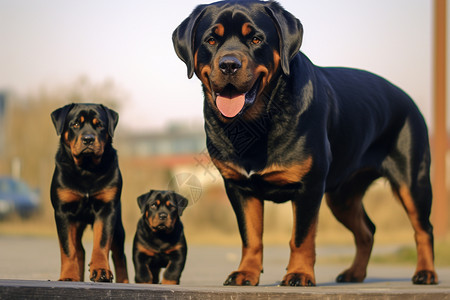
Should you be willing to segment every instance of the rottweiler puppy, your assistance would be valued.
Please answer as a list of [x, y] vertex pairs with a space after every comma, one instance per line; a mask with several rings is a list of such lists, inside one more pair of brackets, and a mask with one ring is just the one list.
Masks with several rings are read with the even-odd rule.
[[299, 49], [302, 43], [303, 29], [300, 21], [275, 1], [237, 0], [197, 6], [173, 33], [174, 48], [180, 59], [186, 63], [189, 79], [195, 73], [202, 83], [204, 95], [204, 112], [207, 147], [212, 160], [222, 175], [227, 194], [236, 214], [243, 245], [242, 257], [238, 270], [230, 274], [225, 285], [257, 285], [262, 269], [263, 245], [262, 241], [264, 199], [278, 203], [292, 201], [294, 223], [290, 245], [291, 252], [286, 274], [280, 284], [291, 286], [310, 286], [316, 284], [314, 271], [315, 257], [315, 238], [319, 208], [323, 196], [334, 214], [355, 236], [356, 254], [353, 264], [336, 278], [338, 282], [362, 282], [366, 276], [366, 270], [373, 244], [375, 227], [365, 211], [361, 200], [366, 190], [375, 179], [383, 176], [390, 182], [393, 192], [401, 201], [414, 228], [418, 254], [417, 268], [411, 280], [416, 284], [433, 284], [438, 282], [434, 264], [432, 226], [429, 221], [432, 199], [432, 190], [430, 180], [430, 154], [427, 127], [421, 114], [411, 98], [399, 88], [382, 78], [366, 71], [346, 68], [324, 68], [315, 66]]
[[94, 234], [93, 249], [90, 264], [90, 280], [97, 282], [112, 282], [113, 277], [109, 263], [109, 255], [111, 249], [116, 273], [116, 282], [127, 283], [128, 278], [124, 248], [125, 234], [121, 217], [121, 201], [122, 179], [118, 164], [117, 152], [112, 146], [112, 140], [118, 120], [118, 113], [100, 104], [69, 104], [52, 112], [51, 117], [57, 133], [60, 137], [60, 142], [55, 161], [55, 168], [51, 185], [51, 201], [53, 206], [61, 253], [61, 272], [59, 281], [84, 281], [85, 253], [82, 243], [82, 236], [87, 225], [92, 225]]
[[133, 244], [133, 259], [135, 270], [135, 283], [159, 283], [159, 276], [161, 268], [165, 268], [163, 275], [162, 284], [179, 284], [181, 275], [185, 265], [187, 252], [187, 246], [182, 223], [180, 217], [188, 203], [188, 200], [182, 196], [172, 191], [151, 190], [151, 191], [138, 197], [137, 201], [142, 213], [142, 217], [138, 222]]

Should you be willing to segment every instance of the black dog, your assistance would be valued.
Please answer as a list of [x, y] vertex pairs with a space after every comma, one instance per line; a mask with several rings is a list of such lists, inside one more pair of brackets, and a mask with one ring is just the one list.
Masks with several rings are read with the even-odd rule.
[[94, 237], [94, 243], [90, 265], [90, 280], [95, 281], [111, 282], [113, 277], [109, 264], [109, 254], [111, 249], [116, 273], [116, 282], [128, 283], [128, 278], [124, 248], [125, 234], [121, 218], [121, 206], [120, 199], [122, 187], [122, 179], [115, 150], [112, 146], [112, 139], [118, 120], [118, 113], [102, 105], [94, 104], [71, 104], [55, 110], [51, 115], [57, 134], [61, 135], [59, 148], [56, 155], [56, 165], [51, 185], [51, 199], [55, 212], [55, 217], [61, 252], [61, 274], [59, 280], [80, 281], [84, 280], [85, 252], [81, 241], [84, 230], [88, 224], [93, 225]]
[[214, 164], [222, 174], [229, 199], [236, 214], [243, 244], [242, 260], [237, 271], [230, 273], [225, 285], [257, 285], [262, 268], [263, 200], [278, 202], [292, 201], [294, 220], [289, 265], [281, 284], [297, 286], [315, 285], [315, 239], [318, 212], [323, 194], [337, 219], [353, 232], [357, 249], [353, 265], [337, 277], [337, 282], [360, 282], [364, 280], [373, 242], [375, 227], [365, 212], [361, 201], [366, 190], [376, 178], [385, 177], [390, 183], [394, 193], [402, 202], [414, 227], [418, 253], [417, 268], [412, 280], [417, 284], [429, 284], [438, 283], [434, 267], [432, 226], [429, 221], [432, 198], [429, 170], [430, 166], [429, 142], [426, 125], [420, 112], [408, 95], [394, 85], [375, 75], [364, 71], [344, 68], [321, 68], [314, 65], [300, 50], [303, 31], [301, 22], [274, 1], [223, 1], [197, 7], [172, 35], [176, 54], [186, 63], [189, 79], [195, 73], [203, 84], [205, 128], [207, 136], [207, 148]]
[[163, 191], [151, 190], [151, 191], [138, 197], [137, 201], [143, 215], [138, 223], [133, 245], [133, 259], [135, 270], [135, 279], [136, 283], [159, 283], [159, 276], [161, 268], [167, 268], [163, 274], [162, 284], [179, 284], [180, 278], [185, 265], [187, 252], [187, 247], [182, 224], [180, 217], [188, 202], [186, 198], [172, 191]]

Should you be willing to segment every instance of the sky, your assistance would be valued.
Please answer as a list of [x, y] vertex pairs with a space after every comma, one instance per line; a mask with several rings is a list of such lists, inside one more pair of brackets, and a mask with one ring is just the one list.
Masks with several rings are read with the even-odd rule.
[[[190, 13], [198, 5], [210, 2], [187, 0], [160, 1], [140, 0], [92, 0], [88, 1], [70, 0], [0, 0], [0, 91], [11, 91], [24, 96], [44, 86], [48, 87], [68, 84], [81, 76], [86, 76], [93, 82], [113, 81], [126, 95], [120, 106], [120, 126], [131, 130], [144, 131], [159, 130], [171, 122], [202, 123], [203, 99], [200, 81], [195, 77], [188, 79], [185, 65], [174, 53], [171, 37], [173, 31]], [[281, 4], [302, 22], [304, 29], [303, 43], [301, 49], [317, 66], [343, 66], [369, 70], [384, 77], [403, 89], [414, 99], [423, 113], [430, 127], [432, 126], [432, 29], [433, 0], [279, 0]]]

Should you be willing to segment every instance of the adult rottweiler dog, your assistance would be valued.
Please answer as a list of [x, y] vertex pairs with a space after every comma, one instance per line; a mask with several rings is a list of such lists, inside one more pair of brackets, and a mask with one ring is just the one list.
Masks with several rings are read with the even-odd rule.
[[390, 182], [393, 192], [401, 201], [414, 228], [418, 254], [417, 268], [412, 280], [416, 284], [434, 284], [438, 281], [434, 266], [432, 225], [429, 220], [432, 198], [429, 170], [430, 156], [427, 128], [421, 113], [407, 94], [389, 82], [369, 72], [345, 68], [324, 68], [315, 66], [300, 50], [303, 31], [300, 21], [274, 1], [223, 1], [197, 7], [172, 34], [176, 54], [186, 63], [189, 79], [195, 73], [203, 84], [205, 129], [207, 136], [207, 147], [212, 161], [223, 177], [226, 191], [236, 215], [243, 244], [242, 258], [238, 270], [230, 274], [224, 285], [257, 285], [262, 271], [262, 245], [264, 199], [279, 203], [291, 200], [293, 208], [294, 221], [287, 272], [280, 285], [297, 286], [315, 285], [315, 238], [319, 208], [323, 196], [334, 214], [355, 236], [356, 254], [352, 266], [337, 276], [337, 282], [362, 282], [366, 276], [366, 269], [372, 248], [375, 227], [367, 215], [361, 201], [366, 190], [376, 178], [385, 177]]
[[133, 259], [135, 270], [135, 283], [159, 283], [159, 276], [161, 268], [166, 268], [163, 274], [162, 284], [179, 284], [180, 278], [185, 265], [187, 252], [187, 246], [182, 223], [180, 217], [188, 202], [186, 198], [172, 191], [165, 191], [151, 190], [151, 191], [138, 197], [137, 201], [142, 213], [142, 217], [138, 222], [137, 228], [133, 244]]
[[118, 122], [118, 113], [102, 105], [94, 104], [70, 104], [56, 110], [50, 115], [57, 132], [61, 137], [55, 161], [56, 164], [51, 185], [51, 199], [54, 209], [56, 225], [61, 249], [61, 272], [59, 280], [68, 281], [84, 281], [85, 251], [82, 245], [82, 235], [88, 224], [92, 225], [94, 234], [92, 255], [90, 263], [90, 280], [98, 282], [112, 282], [113, 277], [109, 263], [109, 255], [111, 249], [116, 273], [116, 282], [127, 283], [128, 278], [124, 248], [125, 234], [121, 218], [121, 205], [120, 201], [122, 186], [122, 179], [118, 164], [116, 150], [111, 146], [115, 128]]

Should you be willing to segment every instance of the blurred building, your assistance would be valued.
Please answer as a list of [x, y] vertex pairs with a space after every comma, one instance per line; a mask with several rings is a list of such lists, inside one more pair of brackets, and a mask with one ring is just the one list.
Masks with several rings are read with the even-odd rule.
[[116, 147], [120, 152], [120, 155], [133, 156], [137, 157], [169, 155], [196, 154], [200, 153], [205, 150], [206, 140], [205, 134], [203, 128], [184, 128], [180, 126], [172, 126], [163, 131], [142, 133], [130, 133], [122, 134], [115, 139]]

